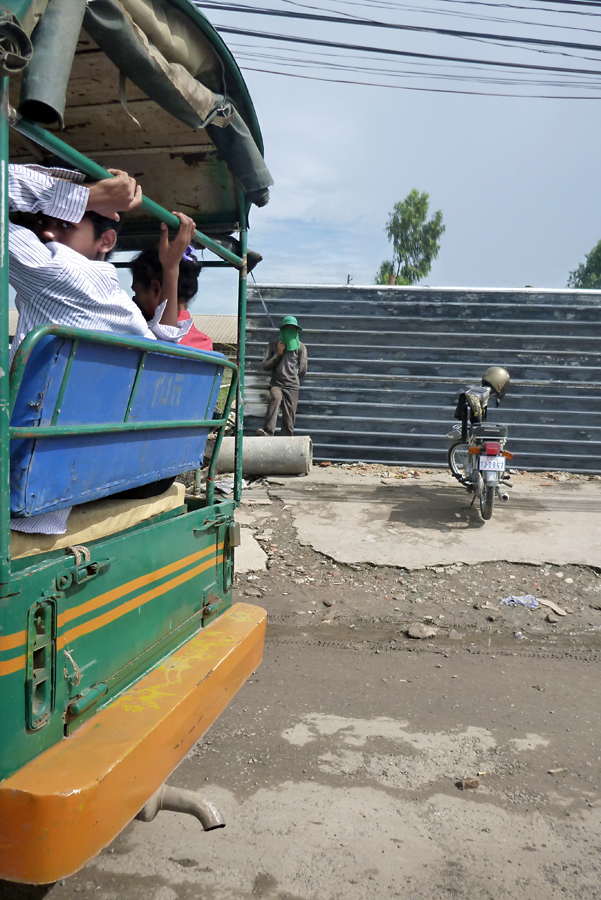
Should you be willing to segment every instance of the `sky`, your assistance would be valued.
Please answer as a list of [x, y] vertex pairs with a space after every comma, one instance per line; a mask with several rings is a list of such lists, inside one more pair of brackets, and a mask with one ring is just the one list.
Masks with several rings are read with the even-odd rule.
[[[292, 58], [316, 59], [307, 47], [226, 34], [222, 35], [242, 68], [263, 132], [266, 160], [274, 179], [269, 206], [252, 209], [249, 242], [265, 259], [254, 272], [258, 283], [341, 283], [372, 284], [380, 264], [390, 253], [384, 229], [392, 207], [414, 188], [429, 193], [431, 211], [441, 209], [446, 227], [438, 258], [422, 284], [432, 286], [562, 288], [570, 273], [601, 238], [598, 161], [601, 138], [601, 78], [573, 87], [525, 84], [511, 85], [463, 83], [413, 74], [402, 79], [391, 75], [335, 74], [314, 67], [290, 70]], [[440, 0], [423, 0], [421, 8], [393, 2], [321, 0], [319, 7], [277, 0], [264, 0], [266, 8], [328, 11], [372, 17], [381, 21], [533, 36], [601, 45], [601, 6], [595, 17], [546, 13], [563, 5], [539, 0], [515, 0], [523, 9], [479, 7]], [[540, 52], [442, 36], [276, 18], [204, 9], [212, 24], [422, 52], [601, 70], [601, 51]], [[597, 96], [589, 100], [457, 95], [323, 82], [250, 71], [252, 66], [319, 77], [341, 77], [446, 89]], [[192, 312], [235, 313], [236, 304], [235, 274], [205, 270]], [[534, 21], [534, 26], [442, 16], [447, 10]], [[393, 59], [383, 65], [396, 70], [419, 71], [414, 61]], [[285, 63], [251, 59], [252, 52], [278, 51]], [[436, 74], [465, 74], [474, 70], [442, 65]], [[382, 60], [364, 55], [359, 65], [382, 66]], [[561, 24], [561, 29], [543, 28], [543, 24]], [[557, 76], [544, 74], [544, 81], [556, 81]], [[334, 56], [349, 58], [347, 53], [333, 51]]]

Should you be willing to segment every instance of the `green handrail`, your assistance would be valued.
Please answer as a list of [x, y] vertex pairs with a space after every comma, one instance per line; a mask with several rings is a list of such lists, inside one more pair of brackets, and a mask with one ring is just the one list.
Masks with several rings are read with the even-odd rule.
[[[93, 178], [100, 180], [113, 177], [107, 170], [67, 144], [54, 134], [15, 113], [11, 113], [9, 123], [15, 130], [59, 156], [81, 171]], [[244, 264], [243, 259], [239, 257], [197, 229], [194, 236], [197, 242], [237, 268], [241, 268]], [[152, 200], [144, 196], [141, 205], [143, 209], [172, 228], [178, 229], [180, 225], [179, 219]]]
[[62, 426], [58, 425], [30, 426], [10, 426], [9, 433], [10, 439], [36, 439], [50, 437], [85, 436], [85, 435], [121, 433], [160, 430], [189, 429], [219, 427], [228, 423], [226, 418], [216, 420], [212, 419], [192, 420], [179, 420], [155, 422], [95, 423], [89, 424]]
[[239, 271], [238, 312], [238, 346], [237, 361], [239, 374], [237, 392], [235, 445], [234, 498], [237, 503], [241, 503], [243, 466], [243, 435], [244, 413], [244, 380], [245, 358], [246, 311], [247, 297], [247, 235], [248, 203], [242, 189], [238, 185], [238, 194], [240, 225], [240, 242], [244, 265]]
[[237, 365], [226, 358], [216, 357], [214, 353], [195, 349], [175, 343], [171, 344], [146, 338], [104, 332], [90, 331], [79, 328], [54, 324], [39, 325], [28, 333], [19, 346], [12, 362], [10, 384], [10, 412], [12, 413], [27, 361], [34, 347], [43, 337], [52, 336], [62, 337], [71, 340], [84, 340], [94, 343], [140, 350], [145, 353], [152, 353], [187, 358], [219, 365], [232, 370], [232, 379], [237, 380]]
[[[0, 186], [0, 217], [1, 221], [0, 250], [0, 445], [0, 540], [2, 544], [0, 555], [0, 597], [7, 592], [11, 577], [10, 548], [10, 465], [8, 436], [9, 422], [9, 389], [8, 378], [9, 356], [8, 300], [9, 296], [8, 269], [8, 189], [7, 180], [8, 144], [8, 124], [4, 116], [0, 115], [0, 157], [1, 163]], [[4, 104], [8, 100], [9, 79], [5, 78], [0, 81], [0, 103]]]

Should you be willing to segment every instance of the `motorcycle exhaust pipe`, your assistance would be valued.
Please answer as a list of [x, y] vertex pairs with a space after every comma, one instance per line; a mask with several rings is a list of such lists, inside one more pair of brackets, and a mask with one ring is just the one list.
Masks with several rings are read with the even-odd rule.
[[500, 487], [497, 487], [496, 494], [497, 492], [497, 496], [501, 501], [505, 502], [509, 500], [509, 494]]

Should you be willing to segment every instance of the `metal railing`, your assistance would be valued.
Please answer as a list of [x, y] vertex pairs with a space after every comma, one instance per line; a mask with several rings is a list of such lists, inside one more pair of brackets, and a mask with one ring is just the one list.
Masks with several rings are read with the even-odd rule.
[[[26, 337], [15, 357], [12, 383], [9, 388], [8, 269], [8, 144], [9, 126], [91, 177], [99, 180], [112, 177], [108, 171], [50, 132], [21, 117], [10, 109], [8, 101], [9, 79], [0, 80], [0, 218], [2, 231], [0, 239], [0, 539], [2, 550], [0, 557], [0, 597], [9, 591], [11, 572], [10, 545], [10, 440], [25, 437], [57, 436], [67, 434], [98, 434], [113, 431], [136, 431], [143, 427], [157, 431], [167, 426], [162, 423], [119, 423], [115, 426], [75, 425], [76, 431], [53, 424], [35, 429], [10, 428], [10, 410], [22, 373], [16, 357], [25, 354], [38, 339], [49, 334], [72, 337], [75, 343], [80, 337], [99, 343], [110, 344], [202, 360], [203, 352], [182, 347], [148, 347], [148, 342], [140, 339], [56, 326], [42, 326]], [[241, 256], [237, 255], [199, 230], [195, 232], [195, 240], [220, 258], [211, 263], [216, 266], [232, 266], [238, 269], [238, 366], [226, 360], [219, 364], [233, 371], [223, 418], [209, 421], [219, 431], [207, 478], [206, 507], [214, 504], [214, 469], [230, 410], [236, 396], [236, 463], [234, 486], [234, 500], [237, 505], [241, 500], [244, 390], [245, 329], [247, 273], [247, 235], [249, 203], [241, 187], [237, 184]], [[178, 218], [144, 195], [141, 207], [160, 221], [175, 229], [180, 228]], [[170, 423], [169, 428], [207, 427], [208, 419]]]
[[[51, 424], [32, 426], [9, 426], [9, 440], [49, 438], [130, 432], [214, 428], [218, 430], [214, 451], [208, 467], [206, 501], [207, 507], [214, 503], [214, 475], [217, 458], [238, 384], [238, 369], [236, 365], [224, 358], [220, 359], [209, 353], [176, 345], [166, 345], [146, 339], [126, 337], [115, 334], [92, 332], [82, 329], [56, 325], [42, 325], [28, 333], [16, 352], [11, 369], [10, 390], [10, 411], [12, 415], [29, 357], [35, 347], [44, 337], [53, 336], [72, 341], [60, 388], [55, 401], [51, 416]], [[128, 421], [138, 389], [148, 354], [190, 359], [199, 362], [207, 362], [218, 368], [229, 369], [232, 373], [223, 414], [219, 419], [210, 418], [158, 421]], [[71, 370], [80, 342], [141, 351], [123, 421], [116, 423], [91, 423], [61, 426], [56, 423], [70, 378]], [[217, 377], [216, 373], [209, 399], [213, 397]]]

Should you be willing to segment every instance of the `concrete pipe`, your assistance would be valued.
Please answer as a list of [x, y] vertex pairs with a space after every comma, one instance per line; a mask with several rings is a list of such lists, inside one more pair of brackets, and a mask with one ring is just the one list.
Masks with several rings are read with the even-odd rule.
[[[305, 475], [310, 472], [312, 464], [312, 442], [310, 436], [295, 436], [291, 437], [281, 436], [267, 437], [259, 436], [245, 437], [243, 441], [243, 475], [253, 476], [264, 475]], [[234, 471], [234, 437], [225, 437], [222, 442], [216, 467], [216, 473], [229, 473]]]

